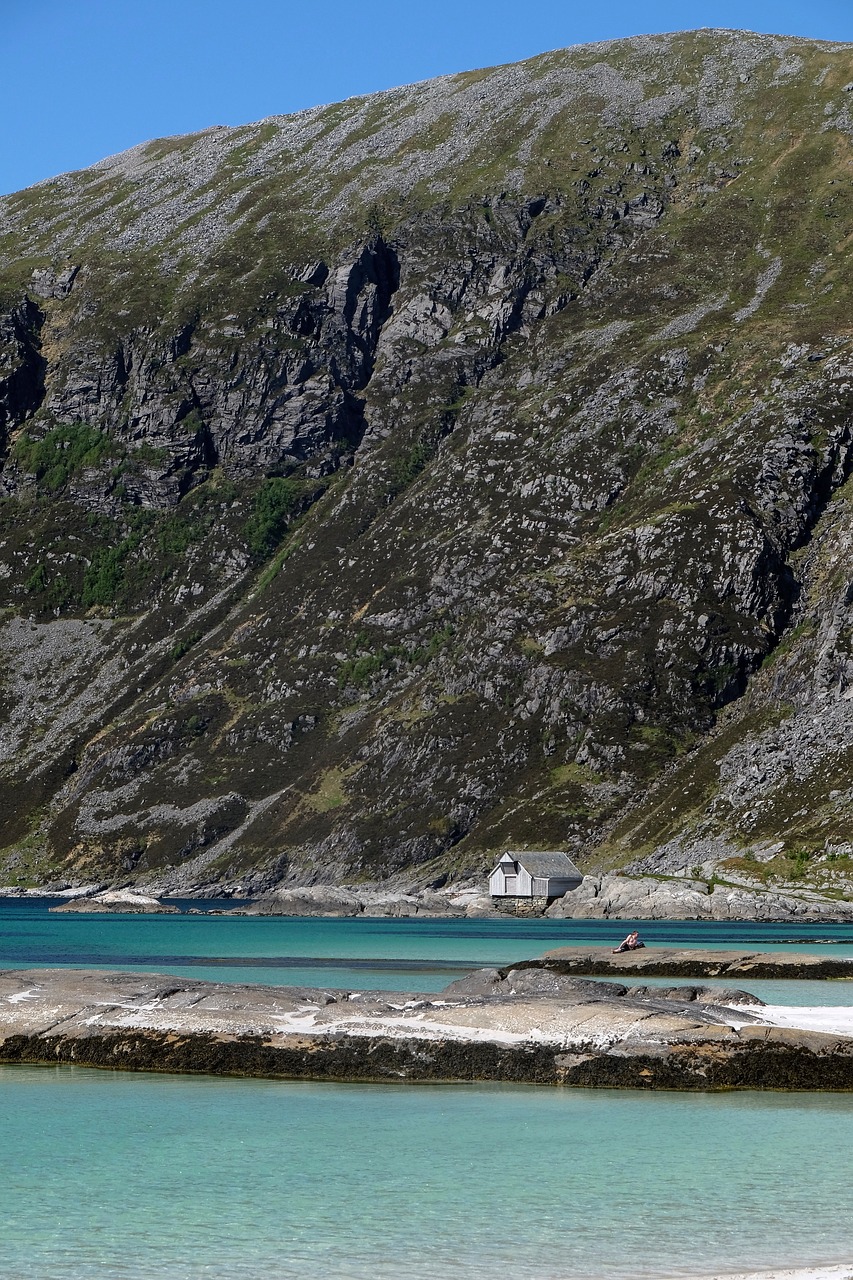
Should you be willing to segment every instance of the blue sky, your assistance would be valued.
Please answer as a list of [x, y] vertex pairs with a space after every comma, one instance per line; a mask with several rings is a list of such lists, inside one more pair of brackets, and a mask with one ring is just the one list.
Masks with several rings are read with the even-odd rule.
[[0, 194], [84, 165], [147, 139], [222, 124], [237, 124], [440, 74], [510, 61], [573, 43], [702, 26], [736, 27], [853, 41], [853, 0], [648, 0], [644, 2], [569, 0], [0, 0], [4, 108], [0, 128]]

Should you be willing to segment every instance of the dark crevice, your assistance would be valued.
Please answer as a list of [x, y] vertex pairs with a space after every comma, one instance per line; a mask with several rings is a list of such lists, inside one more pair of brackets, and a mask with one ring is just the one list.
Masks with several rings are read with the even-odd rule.
[[16, 353], [11, 372], [0, 381], [0, 467], [5, 462], [10, 434], [41, 407], [44, 397], [47, 362], [42, 354], [40, 338], [46, 316], [30, 298], [25, 298], [10, 312], [0, 318], [0, 339]]
[[[836, 493], [853, 475], [853, 443], [849, 421], [845, 421], [840, 428], [825, 463], [818, 471], [813, 482], [806, 516], [800, 529], [788, 548], [788, 554], [808, 545]], [[790, 623], [801, 595], [801, 586], [790, 564], [785, 559], [777, 568], [777, 578], [780, 600], [780, 610], [774, 621], [774, 639], [777, 644]]]
[[755, 569], [755, 578], [775, 584], [776, 607], [773, 612], [769, 646], [764, 650], [742, 648], [736, 657], [730, 677], [723, 688], [712, 690], [712, 705], [718, 709], [742, 697], [747, 691], [750, 679], [783, 640], [794, 619], [802, 594], [802, 587], [788, 559], [789, 554], [808, 545], [836, 492], [853, 475], [853, 444], [849, 422], [845, 421], [837, 426], [837, 437], [828, 452], [826, 463], [816, 471], [804, 518], [799, 529], [786, 546], [781, 547], [769, 537], [766, 521], [756, 512], [747, 506], [747, 511], [764, 537], [765, 545]]
[[[348, 457], [359, 448], [368, 430], [365, 412], [366, 400], [360, 394], [368, 385], [374, 373], [381, 331], [392, 314], [394, 299], [400, 284], [400, 262], [396, 251], [380, 236], [365, 247], [350, 269], [342, 316], [346, 328], [338, 343], [338, 351], [330, 361], [330, 371], [340, 393], [340, 401], [330, 416], [331, 435], [345, 446], [340, 455]], [[370, 306], [367, 302], [371, 290], [376, 290]]]

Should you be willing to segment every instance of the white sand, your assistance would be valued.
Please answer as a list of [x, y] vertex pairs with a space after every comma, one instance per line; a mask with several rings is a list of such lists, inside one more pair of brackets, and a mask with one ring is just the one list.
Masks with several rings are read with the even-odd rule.
[[[759, 1017], [762, 1021], [774, 1026], [821, 1032], [845, 1036], [853, 1036], [853, 1006], [825, 1006], [809, 1007], [767, 1005], [763, 1007], [750, 1006], [750, 1012]], [[794, 1280], [799, 1280], [799, 1273], [789, 1273]]]

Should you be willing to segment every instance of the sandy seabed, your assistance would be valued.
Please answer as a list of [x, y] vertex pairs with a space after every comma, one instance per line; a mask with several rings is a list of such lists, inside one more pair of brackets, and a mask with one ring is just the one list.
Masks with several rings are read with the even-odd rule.
[[853, 1258], [849, 1264], [830, 1266], [821, 1266], [809, 1268], [781, 1269], [733, 1273], [727, 1272], [715, 1273], [711, 1276], [697, 1277], [696, 1280], [853, 1280]]

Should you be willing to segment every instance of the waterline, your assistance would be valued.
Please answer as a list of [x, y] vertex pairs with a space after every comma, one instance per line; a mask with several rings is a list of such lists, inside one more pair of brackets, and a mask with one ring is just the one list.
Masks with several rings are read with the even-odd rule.
[[[375, 990], [437, 991], [463, 972], [485, 965], [507, 965], [562, 945], [611, 945], [625, 934], [631, 922], [493, 919], [348, 919], [174, 915], [158, 916], [49, 914], [46, 902], [0, 900], [0, 968], [85, 967], [172, 973], [185, 978]], [[685, 922], [659, 921], [638, 924], [649, 945], [760, 950], [789, 950], [853, 957], [853, 925], [769, 925], [739, 922]]]

